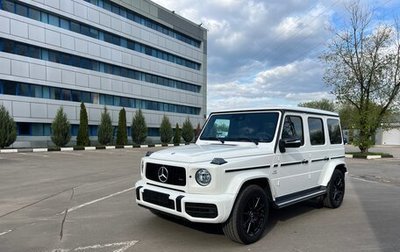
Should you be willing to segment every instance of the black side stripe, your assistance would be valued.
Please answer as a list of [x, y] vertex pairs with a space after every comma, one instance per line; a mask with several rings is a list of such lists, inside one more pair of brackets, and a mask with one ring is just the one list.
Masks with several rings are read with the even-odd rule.
[[253, 167], [243, 168], [235, 169], [225, 170], [225, 173], [236, 172], [247, 170], [262, 169], [267, 169], [271, 167], [270, 165], [266, 165], [268, 166]]
[[345, 156], [339, 156], [335, 157], [330, 158], [332, 159], [336, 159], [345, 158]]
[[323, 158], [319, 159], [311, 160], [312, 163], [315, 162], [325, 161], [329, 161], [329, 158]]
[[299, 162], [295, 162], [285, 163], [281, 164], [281, 167], [294, 165], [298, 165], [303, 163], [303, 161], [297, 161]]

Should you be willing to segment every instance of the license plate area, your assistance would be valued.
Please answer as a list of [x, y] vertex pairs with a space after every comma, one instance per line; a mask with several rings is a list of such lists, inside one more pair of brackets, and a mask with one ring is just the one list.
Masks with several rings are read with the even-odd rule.
[[171, 209], [175, 209], [175, 204], [173, 200], [169, 199], [169, 196], [171, 195], [145, 189], [143, 192], [143, 200], [150, 203], [164, 207]]

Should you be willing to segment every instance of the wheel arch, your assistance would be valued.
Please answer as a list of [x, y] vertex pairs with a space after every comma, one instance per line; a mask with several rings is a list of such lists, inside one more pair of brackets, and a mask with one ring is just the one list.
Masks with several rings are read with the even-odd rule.
[[331, 178], [334, 171], [334, 170], [338, 169], [339, 170], [344, 174], [348, 173], [347, 172], [347, 168], [346, 165], [344, 161], [334, 161], [336, 162], [331, 162], [325, 166], [321, 173], [319, 184], [322, 186], [327, 186]]

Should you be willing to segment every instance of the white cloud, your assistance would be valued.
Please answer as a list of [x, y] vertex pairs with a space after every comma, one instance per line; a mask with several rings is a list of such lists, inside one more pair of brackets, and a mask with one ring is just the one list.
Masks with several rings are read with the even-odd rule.
[[[333, 99], [322, 80], [324, 67], [317, 57], [332, 34], [326, 29], [341, 17], [338, 13], [343, 11], [343, 2], [349, 3], [345, 0], [327, 0], [315, 1], [293, 0], [226, 0], [205, 0], [201, 1], [187, 0], [156, 0], [154, 1], [197, 23], [203, 22], [203, 27], [208, 28], [208, 111], [227, 108], [256, 107], [264, 107], [268, 105], [290, 105], [294, 106], [301, 102], [324, 98]], [[383, 18], [388, 8], [399, 9], [399, 2], [393, 6], [394, 1], [380, 0], [364, 0], [379, 8], [379, 13]]]

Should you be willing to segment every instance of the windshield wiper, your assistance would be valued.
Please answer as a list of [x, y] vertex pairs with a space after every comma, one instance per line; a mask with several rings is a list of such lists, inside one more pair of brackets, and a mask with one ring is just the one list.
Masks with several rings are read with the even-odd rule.
[[223, 138], [222, 138], [216, 137], [217, 141], [218, 139], [223, 145], [225, 141]]
[[246, 137], [241, 137], [236, 139], [239, 141], [243, 141], [243, 140], [251, 142], [255, 144], [256, 145], [260, 144], [259, 143], [259, 139]]

